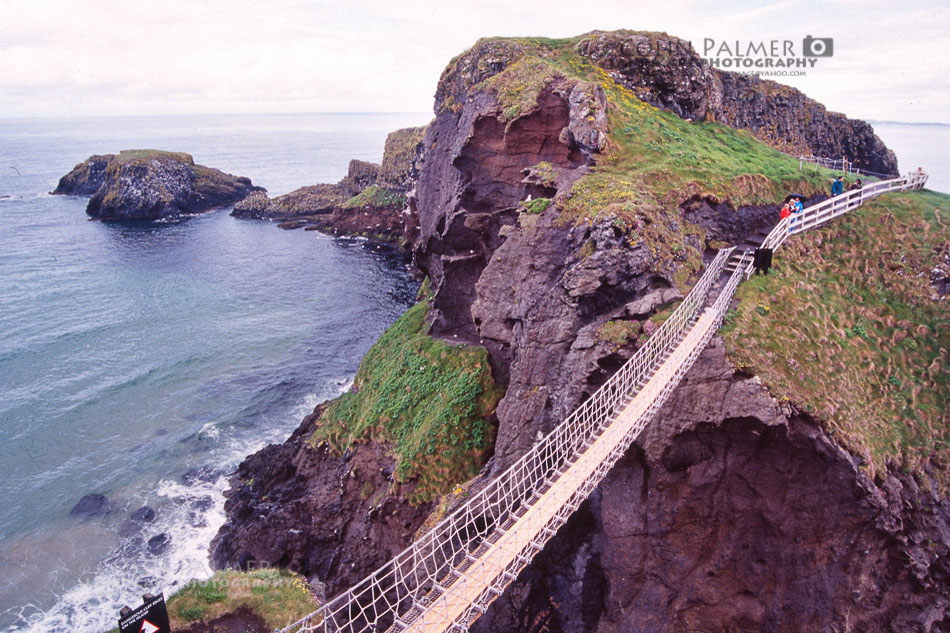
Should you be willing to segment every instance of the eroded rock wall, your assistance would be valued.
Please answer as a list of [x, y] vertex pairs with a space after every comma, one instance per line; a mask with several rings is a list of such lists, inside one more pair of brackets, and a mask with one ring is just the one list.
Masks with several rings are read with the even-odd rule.
[[715, 338], [658, 416], [659, 424], [614, 467], [592, 496], [521, 576], [473, 627], [473, 631], [631, 632], [660, 631], [942, 631], [950, 629], [950, 509], [929, 481], [894, 471], [875, 484], [863, 474], [857, 461], [809, 419], [774, 401], [757, 379], [739, 374], [725, 356], [721, 339]]

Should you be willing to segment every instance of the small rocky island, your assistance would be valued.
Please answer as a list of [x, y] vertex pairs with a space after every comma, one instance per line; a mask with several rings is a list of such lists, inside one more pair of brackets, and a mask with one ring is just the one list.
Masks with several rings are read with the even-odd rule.
[[237, 203], [253, 193], [266, 191], [260, 187], [254, 186], [249, 178], [234, 176], [213, 168], [195, 164], [193, 157], [186, 153], [151, 150], [125, 150], [117, 154], [95, 155], [74, 167], [72, 171], [61, 178], [53, 194], [91, 196], [85, 212], [95, 220], [156, 220], [205, 212], [215, 208]]

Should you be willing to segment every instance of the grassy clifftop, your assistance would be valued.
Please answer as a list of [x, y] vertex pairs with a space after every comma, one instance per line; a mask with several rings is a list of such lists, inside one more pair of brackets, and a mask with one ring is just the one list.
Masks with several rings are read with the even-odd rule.
[[[690, 121], [644, 102], [601, 67], [580, 53], [579, 48], [590, 35], [566, 39], [528, 38], [495, 38], [480, 40], [470, 52], [452, 61], [442, 78], [465, 73], [474, 84], [470, 91], [491, 90], [499, 101], [501, 119], [511, 121], [533, 109], [542, 90], [559, 80], [582, 82], [605, 90], [608, 144], [594, 167], [574, 185], [570, 193], [557, 201], [563, 214], [575, 220], [593, 217], [607, 209], [629, 220], [675, 208], [682, 200], [697, 194], [738, 205], [774, 203], [791, 191], [808, 195], [828, 190], [830, 172], [799, 169], [798, 161], [780, 153], [748, 132], [710, 121]], [[449, 93], [438, 107], [452, 109], [461, 107]], [[489, 66], [502, 60], [508, 64], [500, 72], [492, 73]]]
[[835, 437], [863, 459], [873, 473], [890, 461], [911, 469], [930, 463], [945, 494], [950, 488], [950, 315], [947, 297], [940, 297], [930, 283], [930, 272], [947, 258], [950, 241], [950, 196], [929, 192], [887, 194], [822, 229], [791, 238], [776, 255], [774, 274], [753, 278], [738, 289], [739, 305], [723, 330], [730, 355], [744, 368], [761, 376], [775, 395], [824, 420]]

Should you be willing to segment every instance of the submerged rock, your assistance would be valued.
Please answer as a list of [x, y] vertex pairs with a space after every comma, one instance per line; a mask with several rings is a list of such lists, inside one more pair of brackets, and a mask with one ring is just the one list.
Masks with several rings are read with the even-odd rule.
[[148, 539], [147, 546], [150, 554], [157, 556], [165, 552], [171, 544], [171, 537], [166, 533], [160, 533]]
[[196, 165], [190, 154], [151, 150], [125, 150], [116, 155], [102, 155], [92, 156], [61, 178], [53, 194], [92, 196], [85, 211], [94, 219], [107, 220], [155, 220], [199, 213], [238, 202], [253, 192], [264, 192], [263, 188], [254, 186], [248, 178], [235, 176], [201, 165]]
[[105, 515], [113, 511], [114, 505], [105, 495], [97, 493], [92, 493], [84, 496], [73, 506], [69, 513], [72, 516], [88, 517], [101, 516]]
[[154, 510], [149, 506], [145, 505], [130, 514], [130, 520], [148, 523], [153, 521], [156, 515]]

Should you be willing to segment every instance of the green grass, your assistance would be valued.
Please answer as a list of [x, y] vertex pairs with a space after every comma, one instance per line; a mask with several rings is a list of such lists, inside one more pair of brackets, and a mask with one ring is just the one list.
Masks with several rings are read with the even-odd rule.
[[193, 159], [191, 155], [183, 152], [172, 152], [160, 150], [148, 149], [140, 150], [122, 150], [112, 162], [120, 164], [131, 163], [155, 159], [167, 159], [175, 161], [179, 161], [188, 164], [193, 164]]
[[617, 348], [624, 346], [629, 342], [636, 339], [640, 331], [640, 323], [636, 320], [610, 320], [601, 325], [597, 332], [598, 339]]
[[543, 197], [520, 203], [520, 212], [532, 215], [539, 214], [550, 206], [551, 202], [551, 199]]
[[321, 417], [310, 442], [317, 444], [325, 442], [340, 453], [353, 443], [369, 439], [390, 443], [396, 460], [395, 477], [398, 482], [415, 482], [409, 497], [415, 503], [432, 500], [475, 475], [488, 457], [492, 448], [494, 428], [488, 420], [503, 392], [492, 377], [486, 350], [482, 347], [448, 344], [429, 336], [426, 316], [429, 301], [424, 298], [388, 329], [363, 358], [352, 389], [329, 405]]
[[823, 420], [836, 438], [864, 459], [870, 472], [877, 472], [890, 461], [912, 469], [930, 461], [944, 493], [950, 489], [950, 320], [946, 298], [937, 299], [928, 277], [950, 241], [950, 196], [928, 192], [887, 194], [819, 230], [791, 238], [777, 254], [772, 275], [753, 278], [739, 287], [739, 305], [722, 330], [730, 356], [742, 367], [761, 376], [774, 395]]
[[241, 608], [247, 608], [260, 616], [271, 629], [285, 627], [316, 609], [317, 605], [304, 579], [300, 576], [288, 571], [271, 569], [262, 569], [249, 572], [219, 571], [209, 580], [191, 582], [167, 601], [172, 631], [184, 628], [200, 620], [207, 621]]
[[406, 199], [404, 195], [376, 185], [370, 185], [358, 194], [345, 201], [341, 206], [345, 208], [386, 207], [393, 207], [399, 209], [405, 208], [406, 204]]

